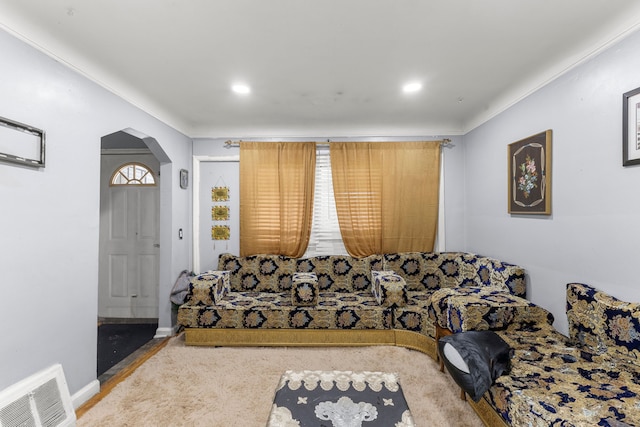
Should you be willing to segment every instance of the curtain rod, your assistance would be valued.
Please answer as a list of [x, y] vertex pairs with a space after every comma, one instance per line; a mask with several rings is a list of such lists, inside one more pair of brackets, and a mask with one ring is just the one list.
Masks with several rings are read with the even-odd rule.
[[[244, 141], [240, 140], [236, 141], [235, 142], [231, 140], [227, 140], [226, 142], [225, 140], [225, 147], [228, 148], [232, 147], [239, 146], [240, 143]], [[441, 145], [445, 146], [450, 144], [451, 143], [451, 139], [447, 138], [445, 138], [441, 140]], [[315, 141], [317, 145], [328, 145], [332, 141], [328, 138], [325, 143], [325, 141], [319, 142]], [[251, 141], [254, 142], [261, 142], [259, 141]], [[399, 142], [404, 142], [402, 141], [396, 141]]]

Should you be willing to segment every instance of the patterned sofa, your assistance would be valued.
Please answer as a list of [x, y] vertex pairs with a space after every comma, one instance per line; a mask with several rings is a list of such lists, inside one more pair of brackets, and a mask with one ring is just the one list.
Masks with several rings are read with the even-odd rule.
[[[446, 300], [441, 290], [434, 298], [433, 316], [441, 323], [448, 317], [456, 332], [475, 329], [481, 330], [492, 329], [514, 350], [509, 373], [498, 378], [478, 402], [469, 402], [487, 426], [602, 426], [615, 427], [640, 426], [640, 304], [624, 302], [584, 284], [570, 283], [567, 287], [567, 313], [570, 337], [564, 336], [552, 327], [552, 317], [545, 315], [545, 310], [516, 301], [512, 309], [498, 309], [490, 303], [481, 308], [481, 296], [467, 294], [469, 306], [461, 309], [464, 296], [454, 293], [460, 300], [448, 304], [449, 316], [442, 315]], [[504, 320], [495, 321], [502, 315]]]
[[[217, 271], [204, 273], [192, 278], [185, 302], [178, 310], [178, 325], [184, 327], [186, 343], [196, 345], [400, 345], [422, 351], [435, 358], [435, 328], [427, 310], [432, 292], [441, 288], [474, 286], [498, 288], [520, 297], [526, 296], [525, 276], [523, 268], [487, 257], [461, 252], [427, 253], [414, 252], [378, 255], [362, 258], [346, 256], [321, 256], [309, 258], [295, 258], [273, 255], [259, 255], [243, 257], [223, 253], [219, 258]], [[301, 297], [312, 297], [312, 304], [303, 304]]]

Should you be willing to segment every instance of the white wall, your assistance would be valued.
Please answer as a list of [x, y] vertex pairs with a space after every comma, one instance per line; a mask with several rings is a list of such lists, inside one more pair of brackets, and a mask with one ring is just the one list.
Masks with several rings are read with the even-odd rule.
[[450, 136], [451, 142], [442, 148], [442, 153], [444, 160], [444, 175], [445, 247], [445, 251], [460, 251], [464, 250], [465, 223], [464, 218], [464, 193], [465, 163], [463, 138], [459, 136]]
[[156, 139], [172, 162], [162, 166], [163, 179], [171, 183], [163, 192], [163, 206], [161, 240], [164, 261], [160, 289], [160, 326], [171, 327], [168, 294], [178, 273], [190, 265], [190, 241], [177, 241], [177, 227], [190, 231], [190, 192], [178, 189], [178, 172], [180, 168], [190, 169], [191, 140], [5, 32], [0, 30], [0, 53], [3, 59], [0, 69], [0, 116], [40, 128], [46, 132], [46, 168], [34, 169], [0, 163], [0, 266], [2, 345], [0, 352], [0, 389], [56, 362], [62, 363], [72, 395], [96, 380], [96, 370], [100, 141], [101, 137], [123, 129], [131, 128]]
[[[622, 42], [564, 75], [490, 121], [464, 136], [465, 156], [465, 205], [466, 249], [522, 265], [528, 271], [528, 294], [532, 301], [552, 311], [556, 318], [555, 325], [561, 332], [568, 333], [565, 309], [567, 283], [574, 281], [587, 283], [627, 301], [640, 301], [640, 286], [638, 275], [640, 224], [640, 167], [622, 167], [622, 94], [640, 86], [640, 34], [633, 34]], [[548, 129], [553, 130], [552, 169], [552, 216], [510, 216], [507, 212], [507, 144]]]

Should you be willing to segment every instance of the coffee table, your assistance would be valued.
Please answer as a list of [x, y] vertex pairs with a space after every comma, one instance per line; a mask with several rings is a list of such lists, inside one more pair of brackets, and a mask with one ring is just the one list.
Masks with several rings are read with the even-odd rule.
[[391, 427], [414, 427], [415, 424], [405, 399], [396, 373], [361, 371], [286, 371], [281, 378], [275, 396], [267, 427]]

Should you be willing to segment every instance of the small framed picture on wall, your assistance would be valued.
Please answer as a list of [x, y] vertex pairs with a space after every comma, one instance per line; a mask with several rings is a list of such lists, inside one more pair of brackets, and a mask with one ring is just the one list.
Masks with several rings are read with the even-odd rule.
[[640, 164], [640, 87], [623, 94], [623, 166], [627, 166]]
[[184, 169], [181, 169], [180, 172], [180, 188], [185, 189], [189, 188], [188, 187], [188, 170]]

